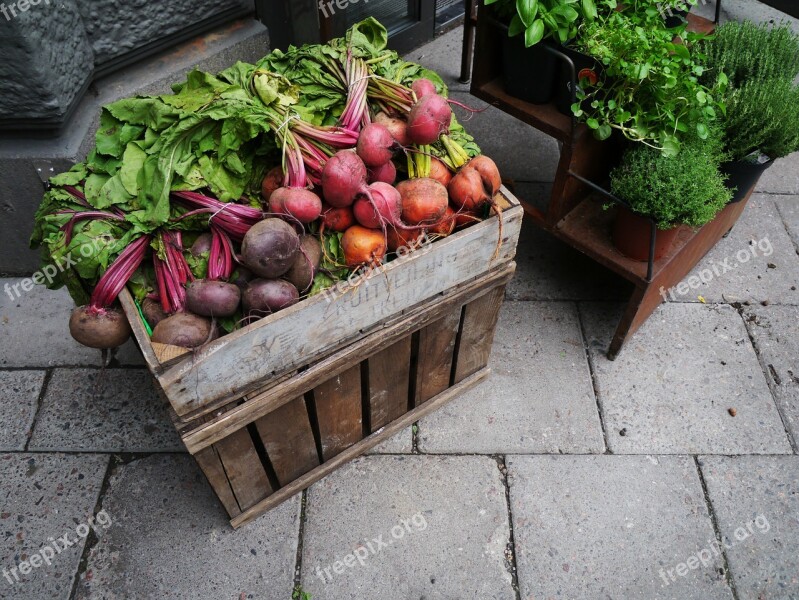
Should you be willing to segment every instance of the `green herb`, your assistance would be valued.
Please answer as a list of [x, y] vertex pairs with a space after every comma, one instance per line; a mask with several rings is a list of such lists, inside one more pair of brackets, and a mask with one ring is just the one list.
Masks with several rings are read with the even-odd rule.
[[581, 20], [592, 20], [597, 17], [597, 8], [593, 0], [485, 0], [485, 5], [492, 5], [499, 16], [509, 20], [509, 37], [524, 34], [525, 47], [531, 47], [546, 38], [552, 38], [563, 44], [574, 38], [577, 33], [577, 28]]

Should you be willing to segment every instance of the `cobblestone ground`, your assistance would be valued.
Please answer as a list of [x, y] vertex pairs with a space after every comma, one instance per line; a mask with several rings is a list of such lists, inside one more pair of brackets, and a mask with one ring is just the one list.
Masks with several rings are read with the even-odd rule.
[[[0, 599], [254, 598], [288, 600], [298, 585], [316, 600], [351, 599], [698, 599], [766, 600], [799, 598], [799, 290], [799, 155], [773, 165], [735, 228], [697, 268], [730, 260], [736, 268], [661, 306], [613, 363], [604, 354], [628, 290], [626, 284], [531, 225], [524, 226], [517, 260], [519, 267], [500, 317], [489, 380], [367, 455], [346, 466], [236, 533], [191, 458], [185, 453], [134, 346], [123, 347], [113, 367], [101, 373], [98, 355], [73, 343], [66, 331], [67, 294], [35, 288], [19, 297], [0, 292]], [[524, 197], [544, 198], [553, 175], [557, 148], [550, 139], [491, 109], [473, 118], [468, 126]], [[452, 31], [409, 56], [442, 72], [460, 99], [480, 105], [456, 82], [461, 31]], [[761, 19], [772, 14], [756, 2], [730, 2], [730, 9]], [[11, 288], [22, 280], [0, 278], [0, 290]]]

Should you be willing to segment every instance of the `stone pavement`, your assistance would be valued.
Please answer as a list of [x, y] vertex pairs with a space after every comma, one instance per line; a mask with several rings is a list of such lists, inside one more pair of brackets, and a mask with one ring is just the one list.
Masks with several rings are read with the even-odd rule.
[[[2, 288], [20, 280], [0, 278], [0, 599], [57, 599], [242, 598], [287, 600], [300, 588], [315, 599], [450, 600], [628, 599], [767, 600], [799, 598], [799, 184], [799, 155], [779, 162], [766, 175], [740, 222], [697, 268], [731, 259], [737, 268], [662, 306], [612, 363], [603, 356], [629, 288], [622, 281], [526, 223], [517, 258], [519, 268], [500, 318], [489, 381], [235, 533], [193, 460], [185, 454], [132, 344], [122, 349], [113, 368], [100, 372], [98, 355], [71, 342], [66, 329], [67, 295], [37, 288], [12, 301]], [[468, 125], [522, 195], [543, 197], [553, 173], [557, 149], [549, 139], [490, 109]], [[460, 32], [456, 30], [410, 55], [455, 81]], [[463, 86], [453, 86], [457, 95], [474, 103]], [[738, 251], [757, 255], [736, 263]]]

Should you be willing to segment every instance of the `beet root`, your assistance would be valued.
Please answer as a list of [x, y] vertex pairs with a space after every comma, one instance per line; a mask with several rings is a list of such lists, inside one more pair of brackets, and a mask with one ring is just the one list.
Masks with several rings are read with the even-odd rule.
[[356, 267], [365, 264], [381, 263], [385, 256], [387, 243], [384, 234], [380, 231], [363, 227], [359, 225], [354, 225], [347, 230], [342, 237], [341, 244], [346, 264], [351, 267]]
[[342, 232], [356, 223], [352, 208], [348, 206], [339, 208], [327, 206], [323, 210], [322, 219], [325, 229], [338, 232]]
[[384, 125], [389, 131], [396, 142], [401, 146], [407, 146], [411, 143], [407, 134], [407, 122], [401, 119], [392, 117], [383, 112], [379, 112], [375, 117], [374, 122]]
[[119, 347], [129, 339], [131, 332], [131, 328], [125, 315], [122, 311], [115, 309], [98, 309], [88, 306], [83, 306], [74, 309], [71, 314], [69, 322], [70, 333], [74, 339], [84, 346], [99, 349], [109, 349]]
[[353, 212], [357, 221], [365, 227], [375, 229], [385, 226], [401, 226], [402, 199], [397, 189], [387, 183], [377, 182], [369, 186], [371, 200], [367, 197], [358, 198], [353, 206]]
[[379, 167], [389, 162], [392, 158], [397, 144], [390, 132], [385, 126], [378, 123], [370, 123], [363, 128], [359, 136], [356, 148], [357, 155], [361, 158], [367, 167]]
[[491, 197], [487, 192], [484, 185], [483, 180], [479, 172], [471, 167], [465, 166], [457, 173], [450, 183], [448, 187], [450, 198], [455, 207], [473, 211], [491, 202]]
[[325, 200], [333, 207], [342, 207], [351, 206], [366, 185], [367, 179], [367, 169], [362, 159], [354, 152], [350, 150], [341, 150], [326, 162], [322, 172], [322, 187]]
[[452, 111], [446, 99], [436, 94], [425, 96], [412, 106], [408, 121], [408, 135], [411, 141], [418, 145], [424, 145], [431, 144], [437, 141], [441, 135], [448, 132], [452, 117]]
[[251, 320], [259, 319], [295, 304], [299, 301], [299, 293], [296, 287], [288, 281], [275, 279], [270, 280], [264, 279], [255, 279], [248, 284], [243, 293], [242, 299], [245, 315]]
[[307, 224], [312, 222], [320, 216], [322, 211], [322, 202], [318, 195], [312, 191], [304, 188], [294, 187], [281, 187], [273, 192], [270, 202], [270, 210], [275, 213], [280, 213], [289, 215], [293, 217], [303, 224]]
[[228, 283], [221, 281], [197, 280], [188, 285], [186, 293], [186, 306], [189, 311], [200, 316], [213, 317], [228, 317], [234, 315], [238, 309], [241, 297], [241, 292], [238, 286], [233, 283]]
[[144, 316], [151, 328], [156, 326], [161, 321], [165, 319], [169, 316], [163, 309], [160, 303], [150, 298], [145, 298], [141, 304], [142, 312]]
[[287, 272], [293, 264], [299, 251], [299, 236], [289, 224], [278, 218], [268, 218], [253, 226], [244, 237], [241, 248], [242, 262], [254, 273], [260, 277], [267, 278], [274, 278], [279, 277]]
[[274, 191], [283, 186], [284, 178], [285, 177], [281, 167], [278, 166], [273, 168], [267, 173], [262, 182], [261, 192], [263, 200], [268, 203]]
[[194, 314], [184, 312], [175, 314], [162, 321], [155, 327], [151, 338], [152, 342], [188, 348], [196, 348], [217, 338], [219, 334], [218, 330], [211, 320]]
[[443, 216], [448, 205], [447, 188], [437, 181], [430, 178], [418, 178], [404, 181], [399, 183], [396, 189], [400, 192], [402, 200], [402, 220], [409, 225], [432, 225], [437, 223]]
[[393, 162], [389, 161], [383, 165], [378, 167], [368, 169], [368, 180], [370, 183], [381, 182], [389, 184], [393, 184], [396, 180], [397, 174], [396, 168]]
[[301, 250], [291, 268], [285, 276], [286, 279], [302, 292], [308, 289], [312, 284], [317, 271], [321, 263], [322, 255], [322, 248], [321, 244], [317, 238], [311, 235], [303, 235], [300, 241]]

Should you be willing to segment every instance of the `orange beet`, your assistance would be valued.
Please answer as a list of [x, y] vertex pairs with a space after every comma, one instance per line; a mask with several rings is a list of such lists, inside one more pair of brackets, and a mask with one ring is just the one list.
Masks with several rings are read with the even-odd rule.
[[341, 244], [346, 264], [351, 267], [374, 263], [380, 263], [385, 256], [387, 247], [386, 239], [382, 231], [371, 229], [358, 225], [354, 225], [346, 230], [341, 240]]
[[402, 198], [402, 221], [409, 225], [424, 225], [437, 223], [445, 213], [448, 203], [447, 188], [439, 182], [431, 178], [419, 178], [402, 181], [396, 187]]

